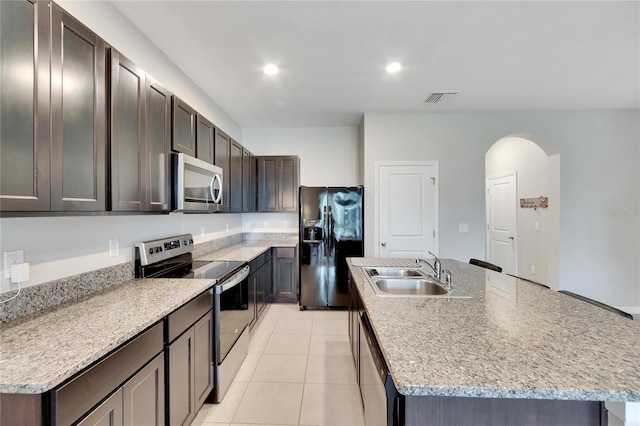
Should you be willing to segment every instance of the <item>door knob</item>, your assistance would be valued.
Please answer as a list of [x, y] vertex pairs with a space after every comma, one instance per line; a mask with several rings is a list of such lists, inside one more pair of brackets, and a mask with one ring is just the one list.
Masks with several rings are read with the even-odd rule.
[[386, 247], [386, 242], [382, 242], [381, 245], [382, 247]]
[[513, 236], [509, 236], [508, 239], [513, 240], [514, 240], [514, 237]]

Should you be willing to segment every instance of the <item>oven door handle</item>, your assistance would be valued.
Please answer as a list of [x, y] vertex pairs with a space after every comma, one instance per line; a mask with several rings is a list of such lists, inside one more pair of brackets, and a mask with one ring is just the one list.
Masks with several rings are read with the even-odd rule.
[[239, 284], [246, 278], [247, 278], [250, 272], [250, 267], [247, 265], [229, 279], [220, 284], [215, 287], [216, 294], [221, 294], [221, 293], [230, 289]]

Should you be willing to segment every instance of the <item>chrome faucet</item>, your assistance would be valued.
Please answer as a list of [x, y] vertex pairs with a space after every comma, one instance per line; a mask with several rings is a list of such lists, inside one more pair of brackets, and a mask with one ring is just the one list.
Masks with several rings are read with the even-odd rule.
[[432, 265], [427, 261], [423, 259], [420, 259], [416, 260], [416, 263], [423, 263], [429, 266], [433, 271], [435, 275], [435, 277], [438, 281], [442, 281], [441, 280], [442, 273], [441, 262], [437, 256], [430, 251], [427, 252], [432, 255], [434, 258], [434, 264]]

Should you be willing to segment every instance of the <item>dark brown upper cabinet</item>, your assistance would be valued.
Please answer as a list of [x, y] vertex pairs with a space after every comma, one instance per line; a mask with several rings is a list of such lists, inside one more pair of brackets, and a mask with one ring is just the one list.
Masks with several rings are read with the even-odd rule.
[[245, 148], [243, 148], [242, 153], [242, 212], [255, 212], [255, 159], [251, 153]]
[[52, 2], [51, 55], [51, 198], [51, 211], [104, 211], [106, 206], [106, 84], [105, 71], [106, 53], [104, 41], [91, 31]]
[[197, 116], [196, 111], [183, 101], [174, 95], [172, 106], [173, 127], [172, 150], [196, 157], [196, 122]]
[[111, 49], [111, 133], [110, 144], [111, 186], [111, 211], [168, 211], [170, 203], [169, 195], [170, 111], [170, 94], [156, 81], [115, 49]]
[[148, 161], [146, 161], [145, 145], [145, 102], [146, 98], [145, 81], [146, 73], [114, 49], [110, 49], [111, 55], [111, 128], [110, 149], [111, 183], [110, 187], [111, 197], [111, 211], [145, 211], [146, 197], [145, 184]]
[[243, 212], [243, 184], [242, 180], [243, 176], [243, 146], [231, 138], [230, 145], [230, 161], [229, 184], [229, 196], [230, 200], [229, 205], [231, 212]]
[[169, 211], [171, 206], [170, 190], [171, 180], [171, 93], [147, 74], [146, 79], [146, 153], [149, 158], [147, 196], [147, 211]]
[[216, 127], [211, 122], [201, 115], [197, 113], [197, 130], [196, 141], [197, 145], [196, 154], [197, 158], [214, 165], [214, 144]]
[[222, 168], [223, 170], [223, 186], [222, 201], [223, 207], [222, 212], [230, 212], [229, 205], [230, 201], [229, 196], [230, 168], [230, 139], [228, 135], [219, 129], [216, 128], [215, 141], [215, 149], [214, 164]]
[[[48, 4], [43, 2], [17, 1], [0, 1], [0, 62], [3, 70], [0, 74], [0, 173], [0, 211], [50, 211], [50, 165], [49, 96], [50, 92], [49, 79], [49, 67], [50, 61], [49, 38], [50, 29]], [[9, 70], [20, 70], [13, 73]]]
[[257, 175], [258, 187], [257, 192], [259, 212], [297, 212], [297, 205], [299, 174], [299, 158], [296, 156], [261, 156], [257, 158]]
[[[1, 211], [104, 211], [106, 207], [106, 155], [107, 145], [106, 52], [103, 40], [55, 4], [47, 2], [3, 2], [0, 6], [2, 40], [0, 58], [4, 68], [18, 70], [20, 73], [2, 72], [0, 141], [2, 152], [0, 186], [2, 197]], [[33, 71], [24, 73], [25, 68]]]

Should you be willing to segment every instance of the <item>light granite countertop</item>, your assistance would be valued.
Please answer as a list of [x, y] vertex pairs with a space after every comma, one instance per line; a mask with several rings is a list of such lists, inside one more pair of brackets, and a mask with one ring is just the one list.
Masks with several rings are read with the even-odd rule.
[[[0, 393], [14, 393], [37, 394], [46, 392], [82, 370], [158, 321], [213, 285], [216, 281], [200, 279], [133, 279], [77, 302], [65, 304], [33, 316], [0, 325]], [[278, 241], [249, 241], [210, 253], [200, 257], [204, 260], [235, 260], [248, 261], [272, 247], [296, 247], [297, 238]]]
[[273, 247], [295, 247], [298, 243], [298, 238], [287, 238], [289, 239], [277, 240], [270, 240], [248, 241], [238, 244], [233, 245], [206, 255], [198, 257], [198, 260], [204, 260], [245, 261], [249, 261]]
[[640, 324], [563, 294], [499, 273], [453, 260], [442, 259], [443, 266], [452, 271], [453, 285], [471, 294], [469, 299], [386, 297], [377, 297], [358, 266], [395, 266], [386, 259], [357, 258], [349, 260], [349, 266], [398, 391], [402, 394], [413, 396], [450, 396], [608, 401], [640, 401]]

